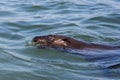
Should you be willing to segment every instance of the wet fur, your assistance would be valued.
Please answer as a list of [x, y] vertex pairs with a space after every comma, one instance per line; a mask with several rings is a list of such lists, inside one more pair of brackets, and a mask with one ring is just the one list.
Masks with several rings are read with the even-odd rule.
[[114, 46], [108, 45], [98, 44], [92, 43], [88, 43], [81, 41], [75, 39], [67, 36], [59, 35], [46, 35], [44, 36], [37, 36], [33, 38], [33, 43], [34, 41], [37, 45], [38, 43], [38, 46], [42, 46], [53, 47], [68, 48], [77, 49], [87, 49], [85, 48], [92, 49], [102, 49], [106, 50], [115, 49], [120, 49], [120, 46]]

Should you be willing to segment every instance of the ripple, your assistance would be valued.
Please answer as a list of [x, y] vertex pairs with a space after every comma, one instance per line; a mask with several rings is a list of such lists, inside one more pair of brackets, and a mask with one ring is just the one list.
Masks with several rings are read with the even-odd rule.
[[35, 5], [25, 5], [20, 9], [22, 9], [28, 12], [33, 12], [42, 11], [49, 10], [49, 8], [45, 6]]
[[9, 11], [0, 11], [0, 16], [2, 17], [13, 16], [17, 14], [15, 13], [13, 13]]

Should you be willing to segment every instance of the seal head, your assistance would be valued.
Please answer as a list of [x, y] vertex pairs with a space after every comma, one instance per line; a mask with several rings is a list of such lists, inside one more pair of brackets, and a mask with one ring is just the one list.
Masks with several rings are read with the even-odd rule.
[[62, 36], [50, 35], [46, 35], [48, 36], [37, 36], [33, 38], [32, 42], [34, 43], [39, 47], [44, 47], [42, 46], [47, 47], [59, 47], [64, 48], [69, 47], [69, 41], [66, 40], [68, 39], [66, 39]]

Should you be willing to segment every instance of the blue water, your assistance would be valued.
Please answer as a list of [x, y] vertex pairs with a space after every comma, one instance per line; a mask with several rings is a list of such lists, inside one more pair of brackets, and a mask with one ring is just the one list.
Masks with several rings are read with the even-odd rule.
[[43, 35], [53, 34], [57, 34], [69, 36], [82, 41], [103, 44], [116, 45], [120, 45], [120, 1], [118, 0], [0, 0], [0, 80], [120, 80], [120, 50], [71, 50], [68, 52], [66, 52], [54, 49], [39, 49], [35, 47], [26, 47], [25, 45], [30, 41], [31, 41], [34, 36]]

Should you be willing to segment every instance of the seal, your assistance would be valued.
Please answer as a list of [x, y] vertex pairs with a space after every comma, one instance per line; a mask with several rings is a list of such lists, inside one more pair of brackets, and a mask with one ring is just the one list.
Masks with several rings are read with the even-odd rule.
[[106, 45], [101, 44], [89, 43], [77, 40], [73, 38], [67, 36], [61, 35], [47, 35], [43, 36], [37, 36], [33, 38], [32, 42], [36, 44], [34, 45], [37, 45], [39, 47], [52, 47], [52, 48], [56, 47], [65, 49], [69, 48], [74, 49], [101, 49], [105, 50], [116, 49], [120, 49], [120, 46]]

